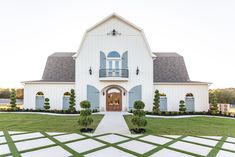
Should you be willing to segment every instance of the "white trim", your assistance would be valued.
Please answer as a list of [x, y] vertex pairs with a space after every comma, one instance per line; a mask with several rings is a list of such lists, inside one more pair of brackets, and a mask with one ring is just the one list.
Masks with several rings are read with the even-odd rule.
[[110, 19], [110, 18], [115, 17], [121, 20], [134, 28], [140, 31], [141, 31], [143, 30], [132, 23], [120, 16], [115, 13], [112, 13], [112, 14], [108, 16], [99, 22], [92, 26], [93, 27], [88, 28], [86, 32], [88, 32], [92, 30], [103, 23]]
[[209, 85], [213, 83], [207, 82], [154, 82], [154, 85], [201, 85], [199, 84], [204, 85]]

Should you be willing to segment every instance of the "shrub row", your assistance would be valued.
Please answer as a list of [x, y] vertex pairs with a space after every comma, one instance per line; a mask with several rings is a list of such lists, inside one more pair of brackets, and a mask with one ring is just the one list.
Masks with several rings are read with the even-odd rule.
[[[21, 109], [17, 108], [17, 109], [8, 108], [6, 109], [0, 109], [1, 112], [40, 112], [49, 113], [53, 113], [68, 114], [79, 114], [80, 112], [81, 111], [76, 111], [76, 110], [73, 112], [72, 112], [69, 110], [47, 110], [35, 109], [37, 110], [31, 109]], [[99, 112], [97, 109], [90, 110], [92, 111], [92, 113]]]
[[[217, 114], [213, 114], [210, 112], [204, 112], [206, 111], [200, 112], [176, 112], [168, 111], [170, 112], [165, 111], [157, 113], [153, 112], [145, 111], [146, 115], [150, 115], [165, 116], [171, 116], [186, 115], [207, 115], [218, 116], [231, 117], [235, 118], [235, 113], [226, 112], [224, 113], [220, 112]], [[133, 113], [133, 110], [132, 110], [130, 111], [129, 112], [129, 113]]]

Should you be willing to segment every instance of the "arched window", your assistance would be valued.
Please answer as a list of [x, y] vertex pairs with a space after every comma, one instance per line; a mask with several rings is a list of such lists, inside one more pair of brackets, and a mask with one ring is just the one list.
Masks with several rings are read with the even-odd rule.
[[121, 59], [120, 54], [116, 51], [112, 51], [108, 53], [107, 60], [106, 69], [108, 69], [107, 71], [107, 75], [111, 77], [117, 77], [121, 76]]
[[109, 52], [109, 53], [107, 57], [110, 58], [120, 58], [120, 54], [116, 51], [113, 51]]

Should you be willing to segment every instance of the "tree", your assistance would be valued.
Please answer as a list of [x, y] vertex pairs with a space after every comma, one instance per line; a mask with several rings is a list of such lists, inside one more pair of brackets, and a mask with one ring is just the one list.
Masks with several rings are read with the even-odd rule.
[[45, 110], [49, 110], [50, 108], [49, 98], [45, 98], [44, 106]]
[[19, 99], [23, 99], [24, 94], [23, 96], [24, 92], [24, 91], [21, 87], [21, 89], [16, 89], [16, 98]]
[[153, 113], [155, 114], [159, 114], [160, 112], [160, 95], [158, 90], [156, 90], [155, 93], [153, 107]]
[[90, 108], [91, 106], [90, 102], [86, 100], [85, 100], [81, 102], [80, 101], [80, 105], [82, 109], [80, 112], [80, 116], [78, 120], [78, 123], [79, 125], [84, 127], [86, 132], [87, 131], [88, 131], [87, 125], [88, 126], [93, 123], [93, 120], [91, 116], [92, 114], [92, 112]]
[[139, 127], [143, 127], [147, 125], [147, 122], [145, 118], [143, 117], [145, 117], [145, 113], [143, 109], [144, 109], [145, 105], [144, 102], [143, 102], [139, 100], [137, 101], [135, 101], [134, 104], [134, 109], [133, 114], [134, 116], [131, 121], [132, 121], [133, 125], [137, 126], [136, 131], [140, 133], [141, 133], [141, 128]]
[[76, 98], [74, 89], [71, 89], [70, 94], [69, 105], [70, 103], [69, 108], [68, 110], [72, 113], [76, 111], [75, 107], [76, 103], [74, 102], [76, 102], [75, 98]]
[[16, 108], [16, 93], [15, 89], [11, 89], [10, 95], [10, 99], [11, 109], [15, 110]]
[[185, 105], [185, 101], [184, 100], [180, 100], [179, 104], [180, 102], [179, 109], [180, 113], [185, 113], [186, 109]]
[[216, 96], [212, 91], [210, 94], [211, 102], [209, 103], [211, 103], [209, 111], [212, 115], [214, 115], [218, 114], [219, 110], [218, 112], [218, 105]]

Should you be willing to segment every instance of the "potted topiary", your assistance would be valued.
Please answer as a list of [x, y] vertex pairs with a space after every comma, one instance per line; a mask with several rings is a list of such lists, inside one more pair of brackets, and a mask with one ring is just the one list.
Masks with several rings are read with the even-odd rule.
[[143, 110], [145, 106], [145, 105], [142, 101], [138, 100], [139, 101], [135, 101], [134, 104], [134, 108], [133, 115], [134, 115], [131, 121], [134, 124], [132, 125], [138, 126], [134, 129], [131, 129], [131, 132], [134, 133], [144, 133], [146, 130], [143, 128], [141, 127], [145, 127], [147, 124], [147, 120], [143, 117], [145, 117], [145, 111]]
[[93, 120], [91, 116], [92, 114], [92, 112], [90, 108], [91, 106], [89, 101], [83, 100], [85, 101], [80, 102], [80, 107], [82, 108], [80, 112], [80, 116], [78, 120], [78, 124], [81, 126], [85, 127], [81, 129], [80, 128], [80, 132], [92, 132], [93, 129], [92, 128], [88, 128], [89, 125], [93, 123]]
[[185, 103], [185, 101], [184, 100], [180, 100], [179, 104], [180, 102], [179, 109], [180, 114], [184, 114], [186, 110]]

